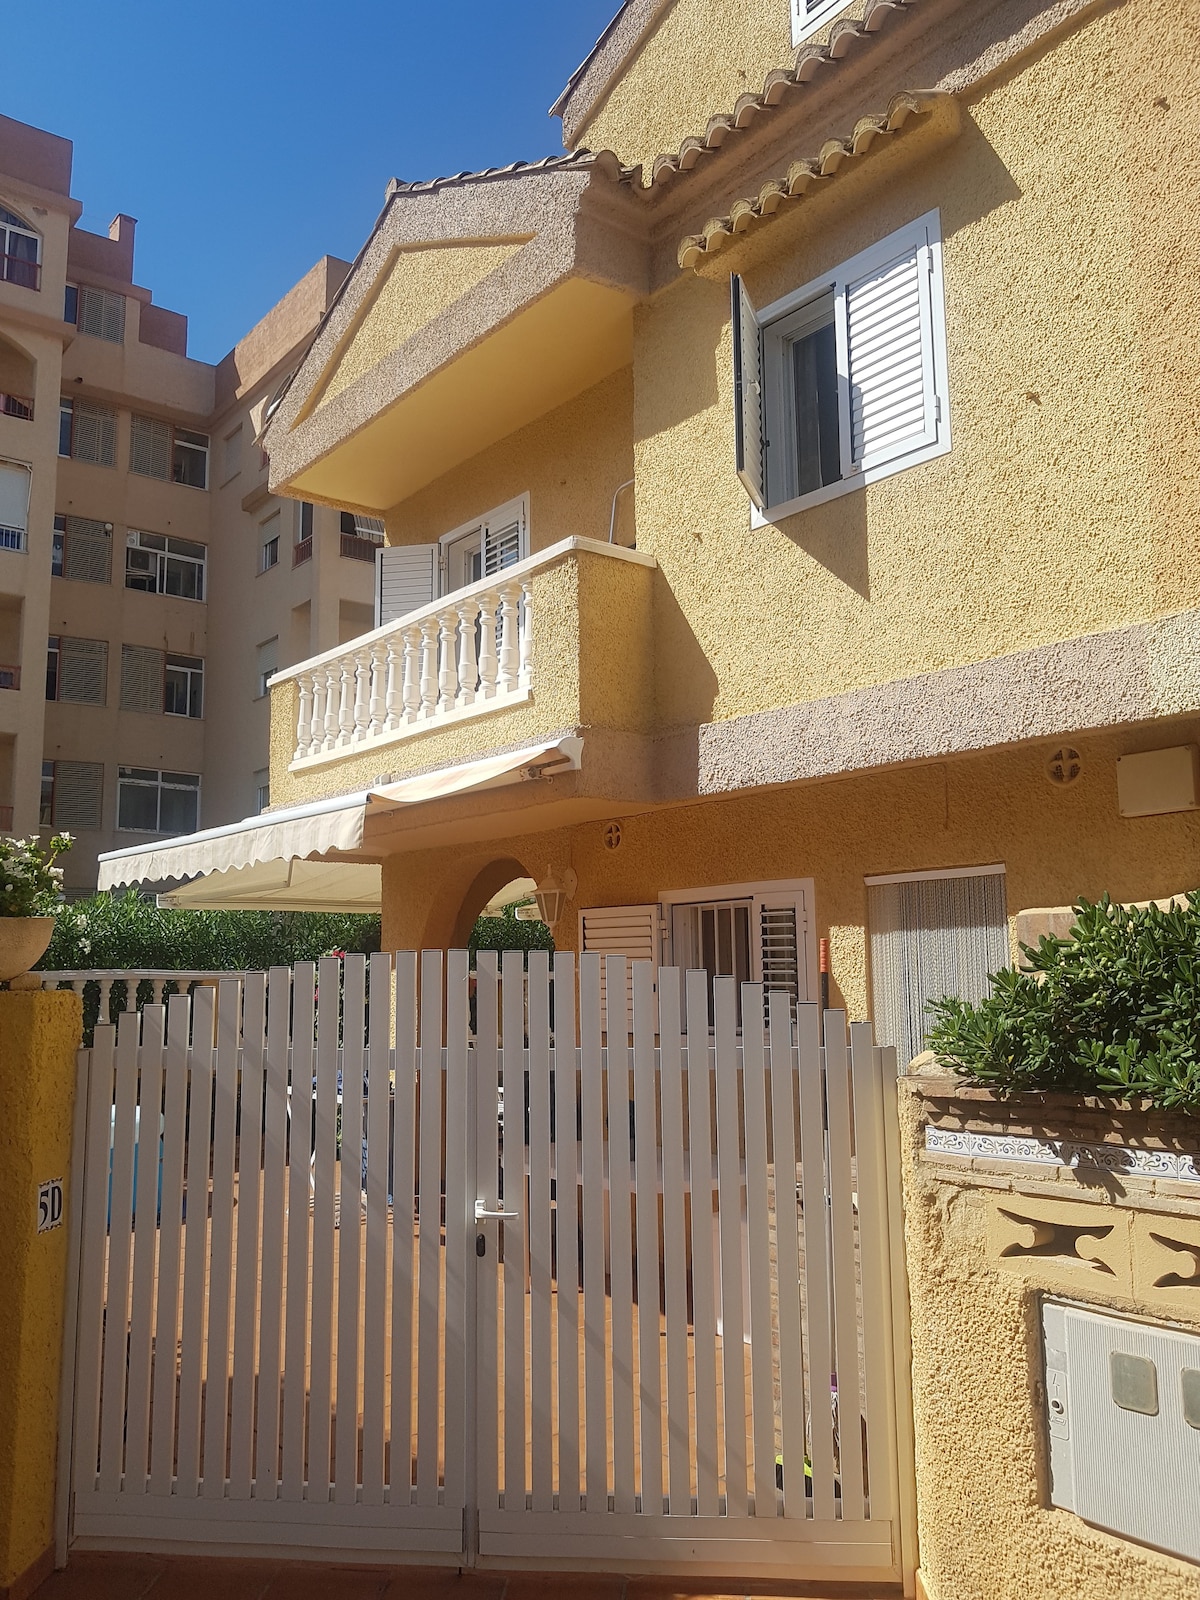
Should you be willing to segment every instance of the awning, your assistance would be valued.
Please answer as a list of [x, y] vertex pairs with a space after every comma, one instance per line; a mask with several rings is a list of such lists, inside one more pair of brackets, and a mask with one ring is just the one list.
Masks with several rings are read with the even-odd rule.
[[163, 895], [164, 903], [179, 906], [239, 909], [378, 910], [381, 901], [379, 865], [347, 858], [363, 851], [367, 818], [402, 807], [540, 778], [545, 772], [579, 769], [583, 739], [568, 737], [357, 792], [323, 799], [192, 834], [103, 854], [99, 859], [99, 890], [134, 884], [194, 880]]

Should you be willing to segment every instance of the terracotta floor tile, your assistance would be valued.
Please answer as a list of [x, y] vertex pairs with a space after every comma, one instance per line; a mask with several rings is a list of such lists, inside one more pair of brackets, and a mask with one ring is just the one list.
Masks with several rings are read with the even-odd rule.
[[207, 1560], [203, 1559], [171, 1558], [149, 1591], [146, 1600], [261, 1600], [271, 1581], [280, 1571], [280, 1562], [242, 1560], [237, 1558]]
[[507, 1574], [465, 1571], [461, 1574], [445, 1570], [401, 1567], [393, 1570], [390, 1584], [386, 1591], [386, 1600], [506, 1600]]
[[295, 1563], [279, 1568], [263, 1592], [263, 1600], [376, 1600], [384, 1594], [394, 1573], [394, 1569], [345, 1565], [334, 1566]]
[[625, 1580], [619, 1575], [589, 1573], [585, 1574], [526, 1574], [514, 1573], [509, 1577], [503, 1600], [623, 1600], [626, 1586]]
[[67, 1568], [54, 1574], [37, 1589], [35, 1600], [141, 1600], [162, 1572], [165, 1564], [162, 1559], [142, 1554], [87, 1552], [71, 1556]]

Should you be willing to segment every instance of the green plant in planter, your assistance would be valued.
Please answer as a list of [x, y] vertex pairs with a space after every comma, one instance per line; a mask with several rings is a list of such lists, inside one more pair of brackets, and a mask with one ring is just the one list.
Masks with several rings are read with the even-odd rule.
[[949, 997], [930, 1004], [936, 1021], [929, 1037], [930, 1049], [969, 1083], [1005, 1095], [1028, 1091], [1100, 1094], [1147, 1101], [1156, 1108], [1200, 1113], [1200, 890], [1171, 909], [1125, 907], [1105, 897], [1095, 904], [1081, 899], [1074, 907], [1076, 921], [1067, 940], [1044, 935], [1036, 948], [1022, 945], [1025, 969], [1004, 969], [993, 975], [993, 994], [976, 1004]]
[[71, 847], [73, 840], [67, 832], [54, 835], [44, 847], [35, 835], [25, 839], [0, 839], [0, 917], [23, 918], [54, 915], [59, 908], [63, 870], [54, 864], [57, 857]]

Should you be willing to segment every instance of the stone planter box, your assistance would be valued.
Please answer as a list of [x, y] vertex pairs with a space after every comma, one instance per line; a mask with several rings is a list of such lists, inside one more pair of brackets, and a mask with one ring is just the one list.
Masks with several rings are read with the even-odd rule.
[[922, 1577], [929, 1600], [1009, 1600], [1085, 1594], [1092, 1600], [1174, 1600], [1200, 1593], [1200, 1568], [1095, 1528], [1050, 1503], [1040, 1317], [1047, 1295], [1200, 1331], [1200, 1117], [1159, 1113], [1097, 1097], [1027, 1095], [1001, 1102], [989, 1091], [961, 1088], [951, 1076], [920, 1075], [900, 1079], [908, 1268], [912, 1295], [915, 1410]]

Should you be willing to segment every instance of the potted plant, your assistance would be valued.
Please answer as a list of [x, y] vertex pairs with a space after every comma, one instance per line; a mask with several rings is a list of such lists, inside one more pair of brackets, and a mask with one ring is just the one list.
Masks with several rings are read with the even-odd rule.
[[59, 902], [63, 872], [55, 863], [57, 857], [72, 846], [70, 834], [60, 833], [51, 837], [44, 847], [35, 835], [25, 839], [0, 839], [0, 981], [16, 978], [27, 972], [46, 950], [54, 929], [56, 908]]

